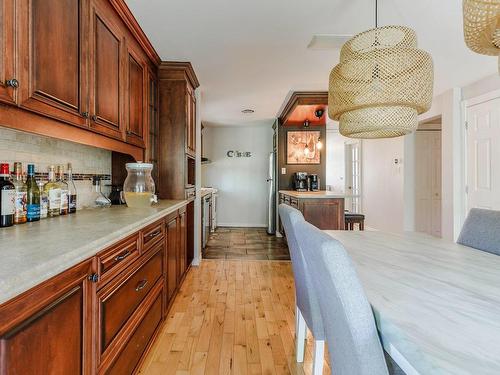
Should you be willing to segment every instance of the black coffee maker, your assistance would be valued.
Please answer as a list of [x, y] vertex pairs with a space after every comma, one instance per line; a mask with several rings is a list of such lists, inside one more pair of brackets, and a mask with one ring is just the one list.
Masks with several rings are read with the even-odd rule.
[[309, 174], [307, 177], [307, 189], [310, 191], [319, 191], [320, 189], [320, 181], [318, 175], [314, 174]]
[[296, 172], [294, 175], [294, 189], [297, 191], [307, 191], [308, 189], [308, 181], [307, 176], [308, 176], [307, 172]]

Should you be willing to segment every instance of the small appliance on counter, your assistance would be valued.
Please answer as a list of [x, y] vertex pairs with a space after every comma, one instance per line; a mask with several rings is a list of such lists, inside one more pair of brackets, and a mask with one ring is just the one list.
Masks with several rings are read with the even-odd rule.
[[138, 162], [136, 163], [127, 163], [126, 168], [128, 173], [123, 186], [124, 198], [128, 207], [141, 208], [146, 208], [151, 206], [151, 204], [157, 201], [155, 194], [155, 184], [151, 174], [153, 168], [153, 164]]
[[310, 191], [319, 191], [320, 189], [320, 180], [317, 174], [309, 174], [307, 177], [307, 189]]
[[303, 192], [308, 190], [308, 177], [307, 179], [308, 173], [306, 172], [296, 172], [294, 175], [294, 189], [297, 191], [301, 191]]
[[111, 185], [111, 191], [108, 197], [111, 201], [112, 205], [121, 205], [125, 204], [124, 196], [123, 191], [123, 187], [120, 185]]

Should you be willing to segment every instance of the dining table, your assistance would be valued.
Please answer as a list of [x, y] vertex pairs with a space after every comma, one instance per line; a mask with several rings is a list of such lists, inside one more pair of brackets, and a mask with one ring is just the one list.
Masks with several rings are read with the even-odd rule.
[[424, 234], [411, 232], [401, 233], [390, 233], [378, 231], [323, 231], [343, 244], [352, 261], [372, 308], [383, 347], [407, 375], [449, 374], [500, 375], [500, 256], [481, 251], [443, 239]]

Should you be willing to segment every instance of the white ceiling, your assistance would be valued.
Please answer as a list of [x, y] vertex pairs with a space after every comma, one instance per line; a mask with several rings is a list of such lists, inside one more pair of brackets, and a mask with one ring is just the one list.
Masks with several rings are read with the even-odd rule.
[[[327, 90], [329, 72], [338, 61], [338, 50], [308, 50], [307, 46], [314, 34], [354, 34], [374, 26], [374, 0], [130, 0], [125, 0], [163, 60], [191, 61], [201, 84], [202, 104], [202, 121], [212, 125], [237, 125], [272, 121], [290, 90]], [[409, 26], [416, 30], [419, 40], [419, 47], [431, 53], [435, 64], [435, 95], [451, 88], [467, 84], [497, 71], [497, 60], [493, 57], [477, 55], [467, 49], [463, 41], [461, 0], [379, 0], [379, 25], [400, 24]], [[240, 113], [245, 108], [256, 109], [251, 116]]]

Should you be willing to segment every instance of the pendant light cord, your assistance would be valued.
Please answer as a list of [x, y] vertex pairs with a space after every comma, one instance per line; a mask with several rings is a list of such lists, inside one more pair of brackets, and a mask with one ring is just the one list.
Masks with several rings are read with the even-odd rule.
[[375, 0], [375, 28], [378, 28], [378, 0]]

